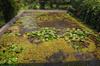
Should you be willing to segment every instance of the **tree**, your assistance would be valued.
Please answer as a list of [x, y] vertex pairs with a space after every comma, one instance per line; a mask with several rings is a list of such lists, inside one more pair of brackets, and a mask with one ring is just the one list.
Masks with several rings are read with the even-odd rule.
[[8, 21], [15, 16], [17, 12], [14, 0], [0, 0], [0, 6], [2, 10], [4, 17], [4, 18], [6, 22]]
[[71, 0], [71, 3], [74, 9], [73, 13], [79, 18], [85, 22], [90, 26], [98, 31], [100, 31], [100, 0]]

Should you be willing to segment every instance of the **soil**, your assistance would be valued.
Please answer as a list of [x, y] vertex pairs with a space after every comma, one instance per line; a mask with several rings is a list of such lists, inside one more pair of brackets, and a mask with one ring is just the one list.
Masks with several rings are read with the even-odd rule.
[[83, 61], [84, 59], [84, 61], [87, 60], [91, 60], [95, 59], [95, 56], [91, 53], [79, 53], [75, 55], [76, 58]]
[[54, 53], [53, 55], [48, 58], [47, 59], [48, 62], [50, 63], [57, 62], [58, 63], [63, 62], [63, 60], [69, 56], [69, 55], [61, 51]]
[[89, 35], [89, 38], [94, 41], [97, 47], [100, 47], [100, 41], [97, 40], [95, 35]]
[[39, 27], [53, 27], [58, 29], [71, 28], [80, 28], [78, 25], [69, 21], [54, 21], [50, 22], [44, 22], [38, 23]]
[[36, 37], [32, 38], [34, 37], [29, 37], [28, 40], [32, 43], [34, 43], [38, 45], [39, 44], [42, 42], [39, 38]]
[[37, 17], [36, 19], [38, 19], [37, 22], [38, 20], [37, 24], [41, 27], [54, 27], [58, 29], [71, 28], [80, 28], [80, 26], [74, 22], [72, 22], [66, 18], [66, 14], [60, 13], [46, 13], [48, 14], [44, 14]]

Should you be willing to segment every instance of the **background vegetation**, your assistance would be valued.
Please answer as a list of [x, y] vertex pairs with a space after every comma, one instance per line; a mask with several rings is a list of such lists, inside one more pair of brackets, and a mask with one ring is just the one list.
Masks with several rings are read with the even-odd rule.
[[[16, 11], [24, 9], [60, 9], [69, 10], [69, 12], [70, 12], [80, 19], [84, 22], [90, 26], [94, 29], [98, 31], [100, 31], [100, 0], [0, 0], [1, 1], [0, 4], [0, 8], [1, 6], [0, 11], [0, 25], [4, 24], [4, 18], [5, 20], [5, 21], [9, 21], [12, 17], [14, 17], [15, 14], [16, 16]], [[3, 7], [4, 6], [6, 7]]]
[[87, 23], [85, 24], [92, 25], [90, 26], [98, 31], [100, 31], [100, 0], [75, 0], [71, 2], [72, 7], [73, 5], [73, 10], [70, 11], [73, 13], [74, 13], [74, 15], [81, 19], [83, 21]]

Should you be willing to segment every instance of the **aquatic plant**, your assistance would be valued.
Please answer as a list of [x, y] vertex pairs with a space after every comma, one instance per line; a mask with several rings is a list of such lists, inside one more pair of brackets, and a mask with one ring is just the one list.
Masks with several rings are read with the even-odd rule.
[[4, 63], [8, 64], [12, 64], [17, 63], [17, 59], [18, 59], [16, 55], [17, 53], [21, 53], [22, 51], [22, 47], [19, 47], [18, 44], [13, 44], [15, 43], [11, 44], [11, 46], [6, 47], [6, 49], [1, 48], [0, 55], [0, 64], [6, 64]]
[[97, 35], [96, 38], [96, 40], [100, 41], [100, 35]]
[[18, 44], [12, 44], [8, 49], [8, 51], [19, 53], [22, 52], [23, 48], [18, 46], [16, 45]]
[[[73, 48], [78, 49], [80, 49], [88, 46], [88, 43], [85, 42], [89, 33], [86, 31], [84, 31], [80, 29], [72, 28], [68, 28], [65, 33], [64, 35], [64, 39], [67, 41], [71, 42]], [[85, 44], [86, 44], [86, 45], [85, 46]]]
[[51, 28], [53, 29], [51, 29], [47, 27], [46, 28], [42, 28], [38, 31], [35, 31], [34, 33], [34, 31], [30, 33], [27, 33], [27, 35], [32, 37], [33, 39], [35, 37], [40, 39], [42, 41], [46, 41], [53, 40], [58, 38], [58, 34], [57, 36], [55, 29]]
[[9, 55], [6, 51], [5, 53], [1, 52], [0, 53], [0, 64], [12, 64], [17, 63], [17, 59], [16, 55], [13, 55], [9, 53]]
[[73, 29], [68, 28], [66, 31], [65, 35], [64, 36], [69, 38], [70, 40], [75, 41], [84, 41], [86, 38], [88, 34], [88, 32], [84, 31], [80, 30], [82, 29], [71, 28]]

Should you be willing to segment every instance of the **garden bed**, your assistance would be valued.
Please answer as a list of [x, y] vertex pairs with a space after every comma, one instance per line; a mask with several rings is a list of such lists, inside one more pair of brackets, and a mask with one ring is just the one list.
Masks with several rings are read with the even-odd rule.
[[95, 32], [79, 22], [78, 20], [69, 15], [66, 11], [50, 10], [45, 10], [47, 11], [41, 10], [34, 10], [32, 11], [25, 11], [21, 13], [21, 14], [17, 16], [2, 28], [1, 27], [0, 34], [2, 35], [0, 38], [0, 59], [1, 59], [0, 63], [9, 63], [7, 64], [16, 63], [58, 63], [62, 62], [62, 63], [74, 61], [84, 61], [95, 60], [99, 60], [100, 58], [100, 54], [98, 50], [96, 49], [99, 49], [100, 39], [100, 35]]

